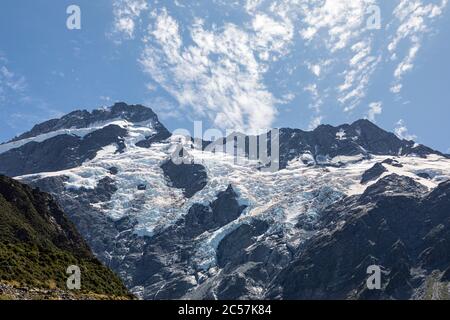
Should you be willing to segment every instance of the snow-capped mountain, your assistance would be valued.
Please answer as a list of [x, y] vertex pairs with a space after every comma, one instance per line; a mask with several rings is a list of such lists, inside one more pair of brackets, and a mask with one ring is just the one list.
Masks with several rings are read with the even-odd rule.
[[[160, 123], [155, 113], [149, 108], [118, 103], [110, 108], [93, 111], [76, 111], [61, 118], [37, 125], [30, 131], [0, 146], [0, 173], [11, 176], [51, 193], [57, 198], [99, 259], [118, 273], [132, 292], [146, 299], [206, 298], [216, 299], [315, 298], [448, 298], [450, 246], [450, 158], [444, 154], [413, 142], [400, 139], [364, 119], [340, 127], [321, 126], [310, 132], [294, 129], [279, 129], [279, 171], [265, 172], [258, 161], [236, 161], [235, 157], [194, 147], [193, 140], [173, 135]], [[379, 264], [383, 269], [382, 290], [369, 290], [365, 287], [367, 265]], [[175, 164], [171, 156], [179, 147], [196, 162]], [[202, 146], [208, 146], [211, 142], [203, 141]]]

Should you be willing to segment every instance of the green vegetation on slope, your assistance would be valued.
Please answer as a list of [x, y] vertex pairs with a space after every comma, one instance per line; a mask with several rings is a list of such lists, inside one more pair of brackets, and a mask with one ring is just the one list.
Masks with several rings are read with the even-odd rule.
[[22, 286], [66, 290], [66, 281], [69, 275], [65, 272], [70, 265], [77, 265], [81, 271], [81, 288], [80, 293], [92, 293], [113, 296], [129, 296], [128, 292], [118, 277], [109, 269], [100, 263], [94, 256], [85, 242], [63, 212], [49, 195], [33, 189], [9, 178], [0, 175], [0, 282], [12, 283]]

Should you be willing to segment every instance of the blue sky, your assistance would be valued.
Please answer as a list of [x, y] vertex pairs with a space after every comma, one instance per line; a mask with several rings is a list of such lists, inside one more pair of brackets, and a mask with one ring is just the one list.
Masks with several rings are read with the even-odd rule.
[[[339, 124], [367, 118], [405, 138], [411, 138], [445, 152], [450, 152], [450, 89], [450, 16], [448, 0], [396, 0], [388, 1], [366, 0], [238, 0], [234, 1], [218, 0], [203, 1], [87, 0], [1, 0], [0, 5], [0, 114], [3, 126], [0, 131], [0, 141], [5, 141], [47, 119], [57, 117], [76, 109], [91, 109], [110, 105], [117, 101], [145, 104], [153, 108], [169, 129], [184, 128], [192, 130], [192, 120], [203, 120], [205, 128], [236, 129], [250, 132], [260, 128], [281, 127], [313, 128], [321, 123]], [[81, 8], [81, 30], [68, 30], [66, 26], [66, 8], [73, 3]], [[378, 17], [373, 8], [379, 8], [380, 28], [368, 24]]]

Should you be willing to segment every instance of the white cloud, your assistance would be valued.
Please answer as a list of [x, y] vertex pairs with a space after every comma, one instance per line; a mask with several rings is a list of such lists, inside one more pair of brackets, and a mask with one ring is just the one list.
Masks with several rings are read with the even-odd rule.
[[[365, 97], [373, 74], [382, 59], [379, 55], [373, 53], [372, 40], [375, 34], [367, 28], [368, 9], [378, 1], [372, 0], [356, 0], [352, 1], [340, 0], [307, 0], [303, 1], [287, 1], [291, 3], [296, 3], [296, 13], [299, 17], [299, 35], [306, 43], [307, 49], [318, 53], [319, 59], [315, 62], [307, 62], [309, 70], [322, 81], [317, 83], [321, 91], [329, 91], [332, 83], [339, 82], [333, 90], [337, 100], [345, 111], [350, 111], [360, 104]], [[324, 70], [320, 61], [328, 61], [329, 65]]]
[[323, 117], [321, 116], [317, 116], [312, 118], [308, 126], [308, 130], [313, 130], [318, 127], [318, 126], [322, 124]]
[[380, 102], [374, 102], [369, 105], [368, 118], [370, 121], [374, 122], [377, 115], [380, 115], [382, 112], [382, 103]]
[[292, 93], [288, 93], [282, 96], [279, 103], [283, 104], [287, 104], [293, 101], [296, 97], [296, 95], [295, 94], [291, 92]]
[[114, 30], [122, 34], [127, 38], [131, 39], [134, 38], [135, 29], [136, 21], [144, 11], [148, 9], [148, 6], [146, 0], [114, 0], [113, 4], [114, 24]]
[[417, 136], [409, 133], [405, 123], [404, 120], [400, 119], [396, 124], [396, 126], [394, 130], [395, 134], [401, 139], [410, 140], [416, 140], [417, 138]]
[[[247, 131], [254, 131], [260, 128], [270, 128], [276, 112], [274, 105], [275, 99], [263, 83], [263, 74], [266, 68], [257, 61], [256, 54], [266, 50], [281, 50], [278, 46], [268, 45], [272, 41], [265, 42], [261, 40], [261, 33], [254, 37], [231, 23], [227, 24], [220, 30], [207, 30], [204, 26], [202, 21], [198, 20], [190, 27], [190, 35], [193, 43], [185, 47], [180, 34], [179, 23], [165, 10], [153, 13], [155, 21], [149, 30], [149, 36], [146, 40], [147, 44], [141, 60], [146, 72], [178, 101], [181, 106], [192, 108], [197, 115], [209, 117], [217, 127], [231, 129]], [[264, 43], [263, 50], [254, 51], [256, 41], [261, 47]]]
[[0, 64], [4, 64], [8, 63], [8, 59], [7, 59], [5, 54], [4, 52], [0, 50]]
[[157, 85], [156, 85], [153, 83], [148, 83], [144, 86], [146, 87], [148, 91], [153, 92], [157, 90]]
[[25, 126], [31, 126], [36, 123], [41, 122], [47, 119], [59, 117], [63, 115], [61, 112], [55, 109], [43, 100], [30, 95], [30, 88], [28, 83], [26, 77], [15, 71], [4, 53], [0, 51], [0, 117], [3, 119], [2, 124], [11, 128], [18, 132]]
[[[144, 39], [138, 38], [144, 48], [140, 61], [145, 71], [152, 77], [150, 91], [157, 95], [160, 88], [164, 89], [186, 110], [194, 111], [196, 116], [209, 118], [218, 127], [246, 130], [270, 126], [275, 118], [277, 105], [287, 104], [293, 108], [295, 93], [295, 103], [308, 103], [316, 120], [326, 107], [340, 106], [342, 111], [349, 112], [368, 104], [367, 97], [379, 70], [392, 74], [392, 78], [380, 80], [387, 82], [392, 93], [397, 94], [402, 90], [404, 77], [412, 70], [421, 48], [423, 36], [431, 30], [431, 23], [444, 12], [448, 0], [396, 0], [387, 4], [378, 0], [245, 0], [239, 1], [213, 0], [208, 6], [198, 2], [127, 0], [114, 0], [115, 28], [127, 38], [137, 38], [137, 31], [148, 30]], [[374, 4], [381, 6], [382, 28], [375, 31], [368, 26], [369, 10]], [[382, 112], [373, 104], [367, 112], [367, 118], [374, 119]]]
[[423, 39], [423, 35], [431, 31], [429, 26], [432, 21], [442, 14], [448, 3], [448, 0], [440, 0], [439, 3], [426, 3], [420, 0], [400, 0], [394, 11], [394, 15], [396, 19], [397, 27], [395, 34], [390, 40], [388, 47], [392, 60], [396, 60], [400, 54], [399, 45], [403, 42], [410, 43], [403, 58], [398, 64], [394, 72], [394, 80], [391, 88], [391, 92], [396, 93], [400, 93], [402, 86], [402, 81], [405, 74], [411, 71], [414, 67], [414, 63], [421, 45]]
[[381, 58], [370, 55], [371, 49], [370, 41], [363, 41], [358, 42], [351, 47], [353, 54], [349, 62], [348, 67], [343, 73], [345, 80], [338, 88], [339, 93], [338, 100], [341, 104], [345, 106], [344, 111], [352, 111], [362, 100], [366, 95], [367, 88], [370, 82], [372, 75], [381, 59]]
[[284, 20], [277, 21], [265, 14], [259, 14], [261, 13], [255, 15], [252, 22], [253, 31], [254, 31], [256, 35], [252, 41], [254, 43], [255, 47], [254, 47], [259, 54], [260, 59], [267, 60], [270, 58], [270, 53], [274, 52], [282, 54], [286, 52], [286, 48], [293, 38], [293, 26], [289, 20]]
[[146, 101], [146, 105], [152, 106], [153, 111], [155, 111], [160, 119], [164, 120], [171, 119], [185, 119], [185, 115], [172, 103], [170, 102], [166, 99], [159, 96], [158, 96], [150, 98]]
[[397, 94], [401, 92], [403, 85], [399, 83], [396, 84], [392, 86], [391, 85], [390, 91], [393, 93]]
[[332, 52], [346, 48], [352, 40], [356, 38], [365, 31], [364, 28], [366, 11], [368, 7], [377, 2], [373, 0], [355, 0], [351, 1], [343, 0], [312, 0], [308, 1], [299, 1], [299, 12], [303, 15], [304, 27], [300, 30], [300, 34], [305, 40], [310, 41], [316, 38], [321, 38], [324, 42], [327, 48]]
[[[414, 68], [414, 62], [417, 57], [424, 34], [431, 30], [430, 25], [435, 19], [441, 15], [448, 4], [448, 0], [434, 0], [434, 4], [419, 0], [398, 0], [393, 13], [384, 8], [381, 10], [384, 29], [373, 31], [367, 25], [369, 8], [374, 5], [381, 5], [377, 0], [306, 0], [302, 1], [284, 1], [300, 18], [298, 23], [300, 36], [306, 43], [306, 48], [320, 57], [316, 62], [310, 61], [307, 65], [310, 71], [317, 76], [320, 75], [321, 81], [316, 84], [321, 92], [331, 87], [334, 79], [342, 78], [335, 91], [336, 98], [346, 111], [351, 111], [363, 102], [370, 87], [373, 76], [378, 69], [387, 66], [383, 63], [386, 54], [394, 60], [402, 56], [402, 50], [406, 50], [404, 57], [393, 70], [393, 80], [390, 91], [397, 94], [402, 90], [402, 78]], [[324, 56], [333, 58], [333, 65], [325, 70], [313, 69], [313, 66], [320, 66], [319, 62]], [[388, 46], [384, 47], [384, 41], [379, 42], [379, 37], [388, 39]], [[407, 41], [407, 49], [400, 45], [401, 41]]]
[[310, 71], [317, 77], [320, 77], [321, 71], [322, 69], [320, 64], [314, 64], [307, 62], [307, 66]]
[[310, 108], [315, 110], [316, 112], [320, 112], [320, 107], [321, 107], [323, 103], [322, 96], [319, 92], [319, 90], [317, 84], [308, 84], [304, 89], [304, 91], [308, 92], [311, 96], [313, 102], [309, 106]]
[[100, 100], [108, 103], [112, 101], [111, 97], [109, 96], [100, 96], [99, 98]]
[[12, 98], [17, 98], [18, 96], [23, 99], [23, 93], [27, 86], [26, 78], [13, 72], [8, 65], [8, 61], [5, 55], [0, 53], [0, 102], [5, 102]]

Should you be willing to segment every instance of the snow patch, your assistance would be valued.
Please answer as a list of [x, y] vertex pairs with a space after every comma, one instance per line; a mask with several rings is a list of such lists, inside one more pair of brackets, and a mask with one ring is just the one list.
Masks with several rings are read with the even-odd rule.
[[78, 128], [62, 129], [43, 134], [13, 142], [2, 144], [0, 146], [0, 154], [1, 154], [13, 149], [19, 148], [31, 142], [40, 143], [57, 136], [62, 135], [69, 135], [76, 136], [82, 138], [89, 134], [93, 132], [104, 128], [109, 125], [117, 125], [123, 128], [127, 127], [130, 124], [124, 120], [112, 120], [114, 121], [92, 123], [92, 125], [86, 128]]

